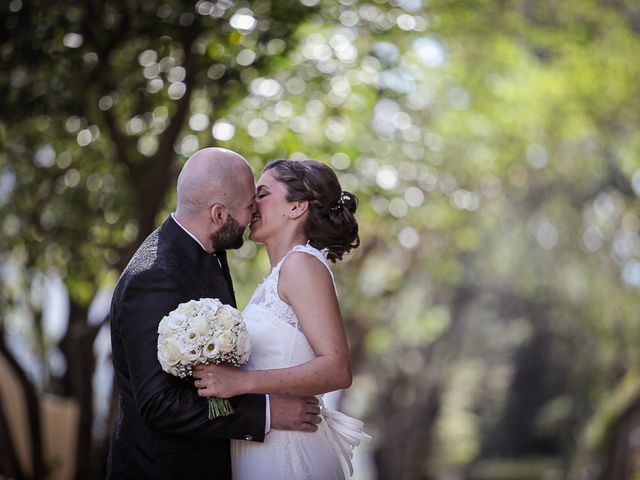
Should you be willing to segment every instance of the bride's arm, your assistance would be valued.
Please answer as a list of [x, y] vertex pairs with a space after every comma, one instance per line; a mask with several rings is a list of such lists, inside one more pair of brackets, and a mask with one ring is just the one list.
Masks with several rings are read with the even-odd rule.
[[261, 393], [295, 395], [314, 395], [349, 387], [352, 381], [350, 357], [345, 333], [331, 276], [326, 267], [317, 259], [307, 254], [294, 252], [288, 256], [281, 268], [278, 287], [279, 296], [291, 306], [296, 314], [301, 328], [316, 355], [314, 359], [298, 366], [280, 369], [243, 371], [230, 367], [210, 365], [198, 367], [193, 376], [200, 379], [196, 382], [201, 396], [229, 397], [243, 393]]

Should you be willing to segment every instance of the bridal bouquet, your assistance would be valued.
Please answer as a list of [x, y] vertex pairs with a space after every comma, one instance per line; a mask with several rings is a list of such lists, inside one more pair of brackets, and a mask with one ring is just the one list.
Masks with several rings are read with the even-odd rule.
[[[223, 304], [217, 299], [204, 298], [199, 300], [193, 300], [181, 304], [160, 321], [158, 329], [158, 359], [164, 371], [181, 378], [191, 375], [193, 367], [200, 363], [219, 363], [228, 362], [238, 367], [249, 359], [251, 345], [248, 333], [240, 312], [231, 306]], [[234, 413], [228, 400], [209, 396], [209, 420]]]

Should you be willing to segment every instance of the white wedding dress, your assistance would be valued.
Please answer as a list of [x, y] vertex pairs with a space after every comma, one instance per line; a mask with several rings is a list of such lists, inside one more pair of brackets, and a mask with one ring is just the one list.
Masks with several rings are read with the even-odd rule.
[[[272, 429], [266, 436], [264, 443], [232, 440], [231, 447], [233, 480], [282, 480], [286, 479], [295, 480], [311, 479], [326, 480], [345, 478], [340, 458], [344, 461], [351, 474], [352, 449], [362, 441], [370, 441], [370, 437], [362, 431], [362, 422], [335, 411], [322, 407], [322, 420], [317, 431], [312, 433], [277, 430]], [[251, 338], [252, 346], [250, 360], [241, 368], [251, 370], [277, 369], [299, 365], [315, 358], [314, 353], [298, 324], [296, 316], [291, 307], [279, 298], [277, 291], [279, 273], [286, 254], [257, 289], [242, 314]], [[314, 256], [329, 268], [328, 262], [322, 252], [307, 244], [294, 247], [291, 251], [303, 252]]]

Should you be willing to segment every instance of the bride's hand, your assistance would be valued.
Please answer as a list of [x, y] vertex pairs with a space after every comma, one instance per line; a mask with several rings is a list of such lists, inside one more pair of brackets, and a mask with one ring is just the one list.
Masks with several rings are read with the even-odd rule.
[[200, 364], [195, 367], [193, 371], [194, 383], [198, 390], [199, 397], [209, 397], [228, 398], [247, 392], [242, 389], [242, 379], [244, 372], [235, 367], [226, 365], [204, 364]]

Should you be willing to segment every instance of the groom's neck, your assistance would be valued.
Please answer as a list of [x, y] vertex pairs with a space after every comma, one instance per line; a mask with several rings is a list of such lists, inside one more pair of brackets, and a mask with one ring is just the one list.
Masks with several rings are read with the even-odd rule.
[[173, 215], [173, 219], [188, 233], [198, 241], [202, 248], [209, 252], [213, 251], [209, 237], [199, 227], [200, 222], [192, 217], [193, 216], [186, 215], [178, 210]]

